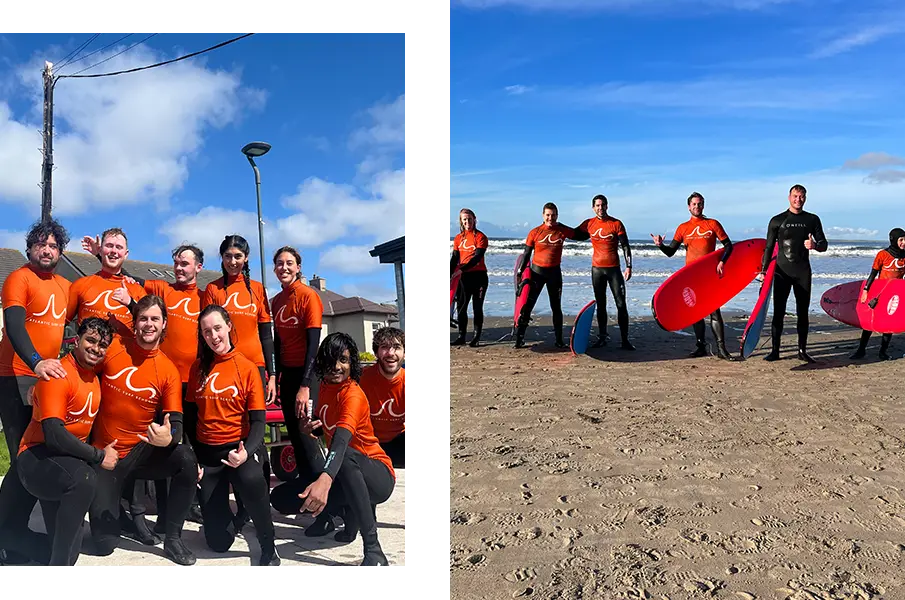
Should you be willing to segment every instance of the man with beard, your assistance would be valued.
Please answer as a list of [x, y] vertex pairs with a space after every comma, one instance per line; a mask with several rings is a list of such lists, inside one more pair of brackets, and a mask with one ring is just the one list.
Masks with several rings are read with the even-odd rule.
[[405, 370], [402, 366], [405, 358], [405, 333], [397, 328], [384, 327], [373, 334], [372, 348], [377, 358], [377, 364], [363, 369], [360, 384], [368, 399], [370, 407], [370, 416], [375, 434], [381, 446], [390, 458], [395, 468], [405, 468]]
[[[66, 378], [66, 372], [58, 359], [62, 343], [67, 303], [70, 291], [70, 282], [53, 272], [69, 240], [69, 235], [60, 223], [52, 219], [34, 224], [26, 236], [27, 264], [12, 272], [2, 287], [3, 333], [0, 342], [0, 416], [9, 452], [11, 466], [15, 465], [21, 438], [32, 417], [33, 410], [28, 399], [28, 392], [38, 379]], [[27, 529], [28, 517], [36, 502], [32, 496], [30, 502], [16, 506], [17, 513], [9, 520], [11, 535], [30, 537], [38, 535]], [[12, 563], [26, 562], [26, 557], [0, 549], [0, 561]], [[9, 486], [15, 478], [7, 477], [3, 479], [2, 490]], [[45, 563], [49, 560], [49, 545], [43, 557], [33, 557]]]
[[764, 358], [768, 361], [778, 361], [786, 306], [790, 292], [794, 291], [796, 305], [798, 344], [798, 358], [808, 364], [816, 361], [806, 353], [809, 324], [808, 313], [811, 297], [812, 272], [810, 262], [810, 251], [826, 252], [828, 245], [819, 216], [803, 210], [806, 199], [806, 188], [801, 185], [793, 185], [789, 193], [789, 209], [773, 217], [768, 225], [766, 246], [763, 258], [761, 280], [773, 255], [774, 244], [778, 246], [773, 292], [774, 305], [771, 330], [772, 338], [772, 351]]
[[79, 322], [90, 316], [109, 319], [118, 333], [126, 338], [132, 336], [132, 316], [128, 308], [120, 302], [128, 296], [132, 300], [137, 300], [146, 295], [144, 288], [136, 283], [130, 283], [122, 272], [122, 266], [129, 253], [125, 234], [120, 228], [112, 228], [103, 232], [101, 239], [102, 268], [96, 274], [80, 278], [72, 284], [69, 295], [66, 318], [67, 322], [75, 318]]
[[[181, 384], [178, 368], [159, 350], [167, 325], [167, 310], [159, 296], [149, 295], [138, 301], [134, 308], [134, 339], [118, 337], [108, 350], [102, 373], [102, 403], [92, 431], [92, 446], [102, 448], [114, 441], [120, 461], [114, 471], [97, 471], [97, 493], [89, 511], [92, 535], [97, 551], [102, 555], [109, 555], [118, 545], [120, 530], [120, 498], [125, 484], [131, 478], [148, 480], [170, 478], [172, 483], [166, 502], [167, 512], [157, 518], [166, 524], [164, 546], [165, 555], [179, 565], [194, 565], [195, 557], [181, 541], [182, 528], [191, 504], [198, 475], [197, 463], [190, 447], [180, 443], [183, 431]], [[154, 422], [159, 410], [164, 414], [162, 425]]]
[[[189, 371], [198, 354], [197, 320], [201, 310], [201, 299], [204, 292], [197, 287], [197, 274], [203, 269], [204, 255], [201, 249], [193, 245], [181, 245], [172, 251], [175, 284], [162, 280], [144, 280], [129, 274], [146, 293], [159, 296], [166, 306], [168, 321], [166, 333], [160, 345], [160, 351], [168, 357], [178, 369], [182, 384], [182, 399], [185, 403]], [[145, 506], [137, 501], [134, 485], [127, 485], [125, 489], [135, 530], [142, 542], [150, 545], [159, 543], [159, 539], [152, 534], [145, 519]], [[82, 248], [103, 262], [102, 249], [99, 237], [84, 236], [82, 240]], [[193, 403], [183, 404], [185, 423], [184, 430], [188, 436], [194, 432], [197, 409]], [[165, 481], [155, 481], [155, 489], [157, 497], [158, 515], [166, 512], [167, 485]], [[202, 523], [201, 511], [195, 495], [188, 519]], [[133, 301], [127, 290], [115, 297], [119, 304], [128, 307]], [[154, 528], [155, 533], [164, 533], [164, 523], [159, 519]]]

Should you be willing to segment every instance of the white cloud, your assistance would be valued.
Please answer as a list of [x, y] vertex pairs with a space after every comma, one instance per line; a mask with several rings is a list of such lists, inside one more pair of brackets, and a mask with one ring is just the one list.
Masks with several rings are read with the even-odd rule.
[[[174, 248], [184, 243], [195, 244], [203, 250], [205, 255], [205, 268], [220, 271], [219, 247], [225, 236], [231, 234], [239, 234], [247, 240], [250, 246], [250, 259], [254, 261], [258, 256], [258, 245], [257, 214], [252, 212], [209, 206], [202, 209], [197, 214], [179, 214], [160, 226], [158, 232], [168, 240], [170, 248]], [[265, 240], [272, 239], [265, 231]], [[255, 279], [259, 278], [259, 274], [252, 274]]]
[[395, 288], [375, 283], [367, 282], [346, 283], [337, 288], [337, 293], [349, 297], [358, 296], [377, 303], [393, 303], [396, 299], [396, 292]]
[[374, 246], [362, 246], [338, 245], [330, 248], [319, 256], [319, 270], [332, 269], [342, 273], [351, 274], [373, 273], [380, 265], [378, 258], [370, 256], [369, 252]]
[[876, 184], [892, 183], [905, 181], [905, 170], [887, 169], [883, 170], [878, 170], [866, 176], [864, 179], [865, 183]]
[[810, 58], [825, 58], [837, 55], [859, 47], [871, 44], [881, 39], [905, 30], [902, 23], [887, 23], [883, 24], [868, 26], [832, 40], [823, 46], [811, 53]]
[[332, 183], [315, 177], [307, 178], [300, 186], [296, 194], [283, 200], [283, 206], [300, 211], [292, 216], [278, 220], [275, 226], [287, 241], [300, 247], [317, 247], [347, 236], [364, 236], [379, 243], [403, 235], [405, 228], [405, 170], [379, 172], [360, 190], [352, 185]]
[[842, 169], [869, 170], [874, 169], [878, 167], [896, 165], [905, 165], [905, 159], [882, 152], [868, 152], [855, 159], [846, 160]]
[[25, 252], [25, 242], [28, 231], [20, 231], [0, 230], [0, 248], [6, 248], [18, 250], [24, 254]]
[[326, 153], [330, 151], [332, 147], [330, 141], [326, 137], [322, 136], [310, 136], [306, 136], [305, 141], [320, 151]]
[[840, 239], [844, 239], [848, 238], [853, 239], [870, 239], [875, 237], [879, 234], [879, 230], [863, 228], [839, 227], [828, 227], [824, 229], [825, 235], [829, 238]]
[[405, 140], [405, 97], [403, 93], [394, 101], [388, 104], [377, 104], [366, 111], [372, 123], [353, 132], [350, 138], [350, 147], [355, 148], [374, 146], [391, 146], [398, 147], [403, 145]]
[[[134, 74], [94, 79], [60, 79], [55, 86], [54, 214], [65, 215], [82, 214], [90, 206], [92, 210], [166, 200], [173, 192], [181, 188], [188, 175], [188, 162], [203, 147], [205, 130], [223, 127], [240, 119], [243, 111], [261, 109], [267, 96], [262, 91], [241, 87], [241, 73], [208, 69], [203, 60], [192, 60]], [[0, 200], [22, 203], [38, 211], [40, 192], [41, 154], [22, 149], [40, 147], [41, 112], [41, 62], [37, 57], [19, 69], [17, 89], [32, 96], [33, 108], [27, 115], [13, 116], [6, 103], [0, 102], [0, 184]], [[112, 71], [146, 65], [169, 57], [141, 45], [93, 70]], [[94, 57], [100, 60], [122, 49], [113, 48]]]
[[533, 90], [533, 88], [528, 86], [518, 84], [516, 85], [511, 85], [504, 88], [506, 92], [510, 95], [520, 95], [524, 94]]

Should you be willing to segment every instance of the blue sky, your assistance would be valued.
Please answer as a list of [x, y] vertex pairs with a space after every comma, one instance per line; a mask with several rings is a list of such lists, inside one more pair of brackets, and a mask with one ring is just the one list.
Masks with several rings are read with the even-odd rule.
[[905, 46], [905, 7], [888, 0], [854, 2], [805, 0], [453, 0], [451, 18], [451, 233], [460, 207], [467, 206], [476, 211], [480, 225], [489, 235], [520, 234], [541, 223], [541, 208], [547, 200], [558, 203], [561, 221], [572, 226], [593, 215], [589, 200], [599, 192], [609, 197], [610, 214], [623, 220], [632, 238], [670, 232], [688, 217], [685, 200], [693, 190], [705, 195], [707, 215], [719, 219], [733, 238], [762, 236], [769, 218], [787, 208], [788, 187], [798, 182], [809, 188], [807, 209], [818, 214], [831, 237], [842, 239], [885, 239], [889, 228], [905, 225], [901, 208], [905, 199], [905, 80], [901, 76]]
[[[252, 277], [260, 279], [254, 173], [240, 150], [249, 141], [264, 140], [274, 148], [257, 162], [261, 172], [268, 286], [272, 293], [279, 289], [269, 263], [273, 250], [287, 243], [302, 252], [304, 275], [326, 277], [329, 290], [379, 301], [395, 301], [393, 265], [381, 265], [366, 252], [374, 246], [404, 234], [405, 136], [404, 35], [299, 35], [258, 34], [202, 56], [144, 72], [97, 79], [61, 79], [55, 87], [54, 213], [75, 237], [120, 225], [129, 235], [131, 259], [171, 262], [170, 250], [184, 241], [197, 242], [206, 252], [206, 267], [220, 271], [217, 248], [225, 233], [241, 233], [252, 244]], [[89, 38], [90, 34], [7, 34], [0, 36], [0, 207], [5, 217], [0, 228], [0, 245], [22, 249], [25, 229], [40, 215], [41, 143], [41, 69], [45, 60], [57, 62]], [[86, 73], [108, 72], [156, 63], [211, 46], [241, 34], [160, 34]], [[107, 58], [148, 36], [138, 33], [108, 49], [56, 70], [66, 75]], [[102, 34], [78, 56], [98, 50], [127, 34]]]

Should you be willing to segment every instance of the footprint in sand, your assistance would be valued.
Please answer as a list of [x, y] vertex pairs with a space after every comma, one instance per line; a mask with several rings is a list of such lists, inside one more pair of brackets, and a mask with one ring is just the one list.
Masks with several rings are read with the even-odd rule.
[[465, 512], [460, 513], [453, 513], [451, 516], [451, 523], [461, 525], [474, 525], [483, 521], [487, 518], [484, 515]]
[[534, 579], [537, 575], [535, 568], [519, 568], [504, 575], [504, 579], [513, 583], [525, 581], [532, 579]]

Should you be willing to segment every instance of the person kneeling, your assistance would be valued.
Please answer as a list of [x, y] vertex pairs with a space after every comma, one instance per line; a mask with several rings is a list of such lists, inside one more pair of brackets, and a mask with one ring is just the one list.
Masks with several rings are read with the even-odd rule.
[[[324, 340], [318, 351], [315, 367], [317, 375], [321, 380], [317, 410], [318, 420], [313, 420], [305, 413], [300, 419], [301, 434], [312, 436], [314, 431], [322, 427], [328, 447], [328, 454], [321, 473], [313, 482], [301, 477], [278, 486], [271, 492], [271, 505], [284, 515], [307, 511], [317, 517], [323, 514], [343, 515], [345, 529], [334, 536], [337, 541], [351, 543], [361, 530], [364, 547], [363, 566], [387, 566], [388, 562], [379, 543], [376, 519], [376, 506], [389, 499], [395, 486], [395, 474], [390, 459], [380, 446], [373, 432], [368, 401], [358, 383], [361, 375], [358, 349], [353, 339], [345, 333], [332, 333]], [[316, 521], [311, 527], [324, 527]], [[318, 458], [313, 456], [308, 459], [315, 463]]]

